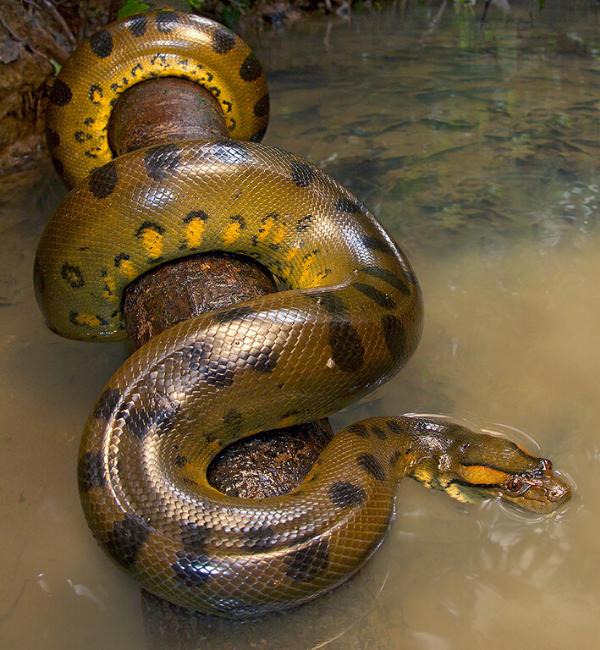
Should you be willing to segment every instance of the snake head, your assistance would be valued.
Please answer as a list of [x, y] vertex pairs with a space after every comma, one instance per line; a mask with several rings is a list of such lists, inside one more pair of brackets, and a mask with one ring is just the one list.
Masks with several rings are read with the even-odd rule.
[[538, 469], [534, 470], [528, 470], [507, 475], [506, 479], [499, 488], [500, 498], [527, 511], [539, 514], [549, 514], [571, 498], [571, 489], [569, 485], [558, 477], [552, 470], [551, 460], [539, 459]]
[[451, 432], [452, 440], [441, 457], [438, 469], [440, 486], [456, 499], [465, 502], [476, 502], [483, 499], [498, 498], [524, 511], [539, 514], [549, 514], [557, 509], [571, 497], [571, 487], [554, 473], [550, 461], [533, 455], [515, 443], [500, 437], [474, 433], [461, 427], [455, 427]]

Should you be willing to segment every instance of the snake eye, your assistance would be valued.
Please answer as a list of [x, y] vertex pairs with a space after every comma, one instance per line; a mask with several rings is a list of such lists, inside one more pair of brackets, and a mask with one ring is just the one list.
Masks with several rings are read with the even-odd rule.
[[515, 477], [511, 477], [506, 481], [505, 486], [507, 490], [513, 493], [518, 493], [523, 487], [523, 481], [519, 478]]

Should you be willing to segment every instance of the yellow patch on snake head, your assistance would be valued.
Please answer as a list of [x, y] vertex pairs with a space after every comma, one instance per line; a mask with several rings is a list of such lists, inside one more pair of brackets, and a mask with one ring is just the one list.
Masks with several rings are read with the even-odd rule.
[[506, 472], [482, 465], [476, 465], [468, 466], [464, 465], [460, 467], [459, 473], [464, 480], [474, 485], [502, 485], [507, 477]]
[[147, 221], [142, 224], [135, 234], [137, 238], [141, 241], [147, 255], [151, 259], [157, 259], [161, 257], [164, 247], [164, 237], [165, 231], [163, 227], [155, 223]]

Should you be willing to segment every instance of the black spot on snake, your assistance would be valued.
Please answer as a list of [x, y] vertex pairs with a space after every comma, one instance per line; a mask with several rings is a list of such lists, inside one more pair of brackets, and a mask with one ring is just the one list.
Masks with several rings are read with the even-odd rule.
[[310, 214], [305, 216], [298, 219], [296, 225], [296, 232], [303, 232], [309, 229], [314, 219], [313, 215]]
[[248, 306], [241, 306], [239, 307], [232, 307], [224, 310], [218, 311], [213, 314], [213, 318], [220, 323], [224, 323], [242, 319], [249, 315], [253, 314], [254, 310]]
[[61, 269], [61, 276], [73, 289], [77, 289], [81, 288], [85, 285], [85, 281], [80, 268], [72, 265], [65, 262]]
[[92, 136], [82, 131], [78, 131], [74, 133], [75, 140], [79, 143], [83, 143], [88, 140], [92, 139]]
[[171, 567], [178, 581], [187, 587], [193, 588], [204, 585], [211, 577], [213, 568], [208, 555], [192, 553], [188, 553], [179, 550], [176, 554], [178, 561], [172, 564]]
[[123, 520], [115, 523], [112, 530], [107, 532], [106, 537], [105, 546], [109, 555], [123, 567], [127, 569], [135, 566], [139, 552], [146, 542], [152, 529], [149, 525], [141, 516], [126, 514]]
[[397, 363], [404, 359], [407, 353], [407, 343], [406, 330], [400, 319], [391, 314], [386, 314], [381, 317], [381, 323], [387, 348], [393, 361]]
[[181, 351], [183, 363], [182, 369], [189, 373], [195, 373], [206, 372], [208, 360], [210, 358], [211, 350], [211, 346], [201, 341], [197, 341], [191, 346], [186, 347]]
[[244, 420], [242, 413], [236, 409], [231, 408], [223, 417], [223, 421], [227, 427], [236, 431], [241, 430]]
[[243, 144], [237, 141], [221, 141], [213, 145], [210, 151], [211, 156], [219, 162], [226, 164], [232, 164], [237, 165], [245, 163], [248, 159], [250, 154], [247, 147]]
[[360, 337], [350, 320], [334, 316], [330, 325], [329, 342], [332, 352], [332, 359], [342, 372], [355, 372], [361, 369], [364, 362], [364, 348]]
[[298, 582], [307, 582], [317, 577], [328, 569], [329, 563], [328, 541], [323, 539], [310, 543], [305, 547], [290, 553], [283, 560], [287, 567], [284, 573], [291, 579]]
[[208, 385], [221, 388], [225, 388], [231, 386], [234, 380], [235, 374], [234, 366], [230, 363], [228, 359], [219, 359], [216, 361], [210, 361], [207, 366], [201, 374], [201, 379], [205, 381]]
[[146, 31], [147, 27], [147, 17], [143, 15], [136, 15], [131, 18], [127, 23], [127, 28], [134, 37], [138, 38], [144, 35]]
[[372, 425], [371, 427], [371, 431], [378, 439], [383, 440], [387, 440], [387, 436], [383, 429], [377, 425]]
[[72, 92], [69, 86], [60, 79], [56, 78], [49, 95], [49, 101], [56, 106], [64, 106], [69, 104], [72, 99]]
[[129, 403], [122, 406], [116, 415], [116, 419], [123, 419], [128, 430], [141, 441], [149, 435], [162, 435], [172, 425], [173, 419], [178, 409], [176, 405], [168, 398], [165, 396], [154, 394], [147, 401], [150, 405], [146, 408], [139, 408], [135, 405]]
[[210, 539], [211, 533], [211, 529], [203, 525], [185, 520], [180, 522], [181, 534], [181, 540], [186, 552], [197, 553], [203, 553], [206, 543]]
[[397, 463], [400, 458], [403, 454], [403, 452], [399, 450], [395, 450], [391, 456], [390, 459], [390, 464], [393, 468]]
[[366, 438], [370, 437], [370, 433], [369, 428], [362, 424], [358, 423], [347, 427], [347, 431], [351, 433], [359, 436], [363, 438]]
[[260, 348], [254, 348], [248, 353], [244, 352], [238, 356], [239, 359], [246, 360], [251, 367], [258, 372], [263, 373], [271, 373], [276, 366], [279, 359], [279, 352], [270, 345], [264, 345]]
[[[157, 64], [158, 60], [159, 64], [164, 66], [167, 64], [166, 59], [166, 55], [163, 53], [157, 53], [152, 56], [150, 60], [151, 67]], [[152, 71], [149, 73], [151, 77], [158, 77], [159, 73], [155, 71]]]
[[99, 397], [96, 403], [94, 411], [94, 418], [108, 421], [122, 399], [122, 394], [118, 389], [112, 388], [106, 388]]
[[191, 211], [184, 217], [183, 222], [186, 224], [188, 224], [195, 220], [205, 221], [209, 218], [207, 213], [202, 210], [197, 210], [195, 211]]
[[395, 255], [395, 252], [389, 244], [385, 241], [379, 238], [366, 235], [362, 237], [363, 244], [369, 249], [384, 253], [391, 256]]
[[273, 528], [267, 525], [264, 525], [244, 531], [242, 537], [242, 546], [243, 550], [249, 553], [258, 553], [265, 552], [277, 544], [277, 537]]
[[179, 23], [179, 17], [177, 13], [173, 11], [161, 11], [156, 17], [156, 26], [159, 32], [167, 34], [170, 33]]
[[405, 295], [410, 295], [411, 291], [402, 278], [391, 272], [385, 269], [373, 266], [360, 269], [361, 272], [384, 281]]
[[261, 77], [262, 73], [262, 69], [259, 61], [255, 54], [251, 52], [241, 65], [239, 74], [242, 79], [247, 82], [251, 82]]
[[78, 464], [78, 486], [80, 494], [86, 493], [94, 487], [104, 487], [106, 484], [106, 474], [102, 455], [101, 451], [94, 452], [88, 451], [80, 457]]
[[126, 253], [122, 252], [115, 256], [114, 264], [116, 268], [120, 267], [122, 261], [126, 261], [130, 259], [130, 255]]
[[350, 508], [362, 505], [367, 497], [366, 490], [362, 487], [349, 482], [341, 481], [340, 482], [333, 483], [329, 489], [329, 495], [332, 502], [337, 506], [341, 508]]
[[218, 27], [212, 34], [212, 48], [215, 53], [220, 54], [225, 54], [233, 49], [236, 43], [236, 36], [230, 31], [222, 27]]
[[[261, 222], [264, 226], [268, 221], [273, 220], [278, 221], [279, 219], [279, 214], [275, 212], [271, 212], [261, 218]], [[260, 228], [258, 232], [262, 233], [263, 231], [264, 233], [264, 228]]]
[[385, 293], [377, 288], [367, 284], [356, 282], [350, 286], [357, 290], [380, 306], [387, 309], [393, 309], [396, 307], [396, 303]]
[[229, 220], [233, 223], [238, 223], [241, 229], [245, 229], [246, 227], [246, 222], [244, 218], [240, 215], [233, 215], [229, 217]]
[[386, 478], [386, 474], [384, 468], [374, 455], [367, 452], [360, 454], [357, 458], [357, 462], [360, 468], [377, 480], [383, 482]]
[[[255, 116], [260, 118], [264, 117], [268, 115], [270, 110], [270, 99], [268, 94], [265, 94], [256, 102], [253, 108], [253, 112]], [[264, 135], [264, 131], [260, 131], [260, 138], [257, 140], [252, 141], [260, 141]]]
[[317, 292], [312, 292], [305, 294], [310, 298], [316, 300], [318, 304], [322, 305], [329, 314], [335, 316], [343, 316], [347, 315], [348, 311], [341, 297], [329, 291], [321, 291]]
[[144, 154], [144, 160], [148, 176], [154, 180], [159, 181], [167, 178], [173, 175], [176, 171], [180, 162], [180, 150], [176, 143], [167, 143], [169, 144], [159, 145], [151, 148]]
[[352, 214], [360, 214], [364, 212], [365, 207], [360, 201], [356, 200], [354, 201], [346, 197], [341, 197], [336, 201], [335, 206], [336, 210]]
[[299, 187], [308, 187], [314, 180], [316, 176], [316, 171], [305, 163], [301, 161], [294, 160], [290, 164], [291, 174], [293, 182]]
[[49, 147], [54, 148], [60, 146], [60, 137], [59, 133], [51, 129], [46, 129], [46, 139]]
[[187, 463], [188, 459], [186, 456], [182, 455], [176, 455], [173, 460], [174, 464], [178, 467], [182, 467]]
[[118, 183], [119, 178], [116, 162], [111, 160], [110, 162], [92, 172], [88, 178], [88, 186], [91, 193], [98, 199], [104, 199], [110, 196], [114, 191]]
[[393, 433], [399, 435], [401, 435], [405, 433], [405, 428], [400, 425], [396, 420], [390, 419], [386, 421], [387, 428]]
[[100, 30], [92, 35], [89, 42], [92, 51], [98, 58], [106, 58], [111, 55], [113, 48], [113, 42], [111, 33], [107, 30]]
[[135, 235], [138, 238], [142, 237], [147, 231], [153, 231], [160, 235], [164, 235], [165, 229], [161, 225], [150, 221], [146, 221], [136, 230]]

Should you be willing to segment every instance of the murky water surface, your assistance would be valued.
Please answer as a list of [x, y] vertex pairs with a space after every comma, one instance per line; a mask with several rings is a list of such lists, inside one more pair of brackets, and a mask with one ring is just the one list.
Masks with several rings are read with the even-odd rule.
[[[507, 14], [492, 7], [483, 32], [470, 9], [429, 9], [409, 0], [404, 13], [393, 11], [311, 21], [247, 36], [267, 70], [272, 92], [273, 119], [265, 142], [290, 149], [321, 165], [371, 207], [402, 244], [414, 264], [426, 298], [426, 327], [421, 347], [407, 368], [369, 400], [335, 417], [337, 426], [371, 415], [416, 411], [448, 414], [480, 427], [503, 431], [535, 449], [529, 435], [577, 487], [574, 499], [559, 515], [545, 519], [524, 518], [493, 503], [469, 508], [407, 480], [399, 486], [396, 519], [385, 547], [363, 577], [317, 606], [239, 629], [216, 625], [184, 648], [372, 648], [422, 650], [596, 647], [599, 634], [600, 491], [599, 296], [600, 259], [598, 155], [600, 151], [600, 16], [581, 3], [548, 2], [541, 16], [532, 2]], [[15, 649], [105, 650], [165, 647], [145, 638], [138, 590], [97, 548], [86, 528], [76, 492], [75, 458], [82, 425], [100, 389], [127, 354], [124, 346], [65, 342], [46, 330], [35, 304], [30, 278], [38, 235], [64, 191], [54, 182], [34, 188], [2, 215], [0, 249], [0, 370], [2, 423], [0, 427], [0, 648]]]

